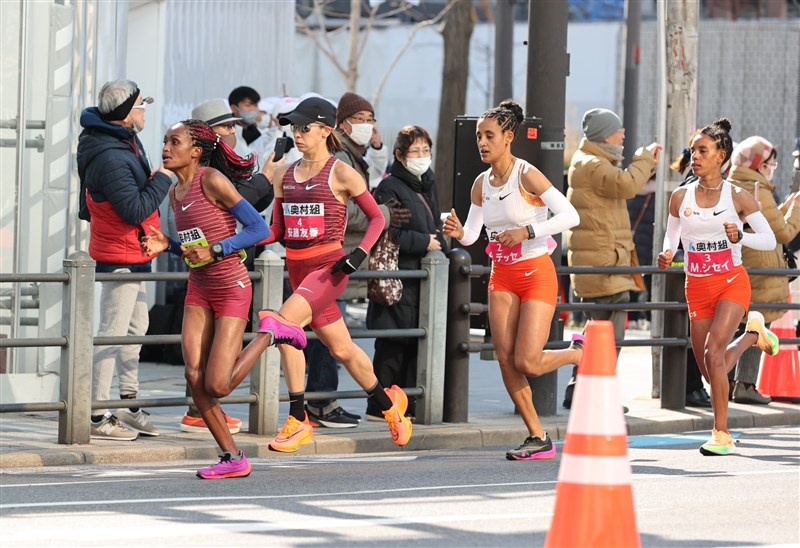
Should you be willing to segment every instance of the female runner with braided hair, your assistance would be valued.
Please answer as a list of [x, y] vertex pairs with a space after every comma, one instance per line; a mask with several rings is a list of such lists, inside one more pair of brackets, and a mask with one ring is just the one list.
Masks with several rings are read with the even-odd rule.
[[[707, 456], [728, 455], [736, 453], [736, 446], [728, 431], [728, 373], [748, 347], [755, 345], [770, 356], [779, 352], [778, 338], [765, 325], [763, 315], [756, 311], [749, 312], [751, 292], [749, 277], [742, 264], [742, 245], [761, 251], [773, 250], [776, 245], [775, 235], [753, 196], [745, 190], [734, 186], [723, 177], [721, 170], [732, 154], [731, 123], [727, 118], [721, 118], [695, 134], [690, 145], [692, 171], [697, 179], [674, 190], [669, 201], [669, 214], [662, 251], [657, 258], [659, 269], [669, 268], [680, 242], [684, 246], [685, 292], [690, 322], [691, 345], [702, 375], [710, 385], [714, 422], [710, 439], [700, 447], [700, 453]], [[738, 326], [746, 314], [747, 320], [744, 334], [732, 341]], [[744, 222], [748, 223], [753, 232], [742, 233]]]
[[[242, 159], [206, 124], [198, 120], [186, 120], [171, 127], [166, 134], [162, 151], [162, 161], [179, 178], [168, 191], [180, 242], [172, 241], [154, 226], [153, 233], [143, 238], [142, 247], [150, 255], [166, 250], [183, 257], [190, 268], [181, 338], [186, 378], [196, 404], [206, 424], [223, 452], [220, 462], [197, 472], [197, 476], [207, 480], [248, 476], [252, 468], [233, 440], [218, 401], [232, 392], [249, 373], [257, 359], [270, 344], [287, 343], [301, 349], [305, 347], [306, 339], [302, 329], [276, 315], [262, 312], [258, 336], [240, 353], [242, 337], [246, 328], [252, 299], [252, 284], [238, 251], [252, 246], [270, 234], [264, 220], [252, 206], [238, 194], [231, 181], [247, 175], [252, 169], [253, 158]], [[239, 233], [235, 232], [237, 220], [243, 227]]]
[[[522, 107], [512, 100], [505, 100], [497, 107], [488, 110], [478, 119], [476, 137], [481, 159], [491, 167], [476, 178], [472, 187], [470, 211], [464, 226], [453, 209], [444, 223], [444, 233], [458, 239], [462, 245], [470, 245], [476, 241], [484, 224], [489, 238], [487, 252], [493, 261], [489, 282], [489, 322], [504, 384], [530, 433], [519, 447], [506, 453], [508, 460], [549, 459], [555, 457], [555, 448], [540, 422], [533, 404], [531, 389], [526, 377], [543, 375], [567, 364], [579, 363], [582, 353], [582, 336], [578, 337], [568, 349], [544, 351], [556, 305], [558, 284], [554, 265], [549, 256], [548, 237], [579, 224], [579, 215], [572, 205], [535, 166], [513, 156], [510, 148], [523, 117]], [[554, 215], [548, 220], [548, 210]]]

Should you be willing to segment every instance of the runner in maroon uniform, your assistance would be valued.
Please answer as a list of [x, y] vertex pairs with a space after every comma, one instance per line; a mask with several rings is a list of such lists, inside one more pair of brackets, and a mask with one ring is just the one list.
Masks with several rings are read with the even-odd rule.
[[[310, 98], [301, 102], [292, 113], [280, 119], [281, 124], [291, 124], [296, 146], [304, 154], [302, 159], [276, 173], [275, 179], [283, 182], [276, 186], [271, 234], [266, 243], [282, 240], [286, 247], [287, 266], [293, 293], [280, 309], [282, 316], [302, 326], [309, 325], [338, 361], [343, 363], [355, 380], [382, 411], [391, 431], [394, 443], [400, 446], [408, 444], [413, 426], [405, 416], [408, 399], [402, 389], [396, 386], [384, 389], [377, 381], [371, 361], [364, 351], [352, 341], [336, 301], [347, 285], [349, 277], [365, 258], [384, 228], [384, 217], [361, 177], [354, 169], [330, 155], [341, 146], [333, 131], [336, 111], [329, 102], [320, 98]], [[283, 345], [280, 349], [290, 400], [290, 411], [285, 425], [269, 446], [275, 451], [292, 452], [313, 439], [313, 430], [304, 409], [305, 358], [300, 350]], [[345, 255], [342, 245], [346, 223], [346, 204], [351, 197], [371, 220], [363, 241], [352, 253]]]
[[[220, 462], [196, 472], [203, 479], [218, 479], [249, 476], [251, 467], [233, 440], [218, 401], [232, 392], [251, 370], [257, 359], [271, 343], [289, 343], [302, 350], [307, 341], [302, 329], [272, 313], [262, 313], [258, 336], [240, 353], [241, 341], [247, 324], [253, 289], [239, 251], [250, 247], [269, 234], [266, 224], [253, 207], [239, 195], [231, 181], [252, 170], [252, 158], [242, 159], [203, 122], [188, 120], [175, 125], [167, 133], [162, 153], [164, 165], [169, 165], [179, 179], [169, 190], [180, 242], [171, 241], [154, 226], [153, 234], [144, 238], [142, 244], [146, 252], [153, 254], [166, 249], [181, 256], [190, 268], [182, 331], [182, 349], [186, 367], [186, 378], [197, 406], [206, 424], [223, 452]], [[243, 227], [239, 234], [235, 232], [237, 219]]]

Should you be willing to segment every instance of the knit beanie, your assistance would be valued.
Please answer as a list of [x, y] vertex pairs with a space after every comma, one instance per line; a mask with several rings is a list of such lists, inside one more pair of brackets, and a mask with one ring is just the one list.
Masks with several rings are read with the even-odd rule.
[[756, 171], [760, 165], [771, 156], [774, 147], [771, 143], [762, 137], [758, 136], [752, 136], [745, 139], [734, 147], [731, 158], [731, 162], [733, 166], [743, 166]]
[[339, 100], [337, 109], [336, 122], [338, 127], [342, 122], [356, 113], [362, 111], [369, 111], [374, 116], [374, 109], [371, 103], [361, 96], [351, 92], [345, 92]]
[[584, 114], [582, 123], [584, 134], [589, 141], [598, 142], [602, 142], [623, 127], [621, 120], [615, 113], [606, 109], [596, 108], [588, 111]]

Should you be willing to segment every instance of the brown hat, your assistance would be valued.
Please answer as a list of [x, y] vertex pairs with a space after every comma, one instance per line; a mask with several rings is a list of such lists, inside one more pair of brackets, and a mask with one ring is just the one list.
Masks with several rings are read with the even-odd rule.
[[337, 127], [345, 120], [360, 111], [369, 111], [374, 117], [374, 108], [370, 102], [361, 96], [351, 92], [345, 92], [339, 100], [337, 109], [336, 120]]

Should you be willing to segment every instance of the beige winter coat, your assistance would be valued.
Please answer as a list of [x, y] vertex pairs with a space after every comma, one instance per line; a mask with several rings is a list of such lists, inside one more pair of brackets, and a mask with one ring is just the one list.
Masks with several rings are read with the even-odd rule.
[[[630, 165], [625, 170], [612, 163], [612, 156], [598, 144], [583, 138], [573, 157], [569, 168], [567, 197], [580, 215], [580, 225], [566, 232], [569, 266], [630, 266], [634, 245], [626, 200], [634, 197], [648, 181], [655, 168], [655, 158], [651, 152], [643, 148], [637, 150]], [[590, 274], [570, 274], [571, 284], [576, 296], [583, 298], [608, 296], [637, 288], [630, 275]]]
[[[791, 241], [800, 231], [800, 207], [794, 205], [794, 201], [780, 209], [774, 198], [775, 186], [759, 173], [744, 166], [734, 166], [727, 178], [732, 184], [745, 190], [755, 197], [755, 182], [760, 183], [757, 199], [761, 204], [762, 211], [775, 235], [777, 242], [775, 249], [768, 251], [759, 251], [743, 246], [742, 251], [742, 260], [745, 268], [786, 268], [782, 245]], [[789, 298], [789, 284], [788, 277], [752, 275], [750, 279], [752, 290], [751, 301], [755, 303], [787, 303]], [[786, 310], [766, 310], [754, 308], [763, 314], [766, 322], [771, 322], [783, 316]], [[746, 232], [754, 232], [748, 228]]]

